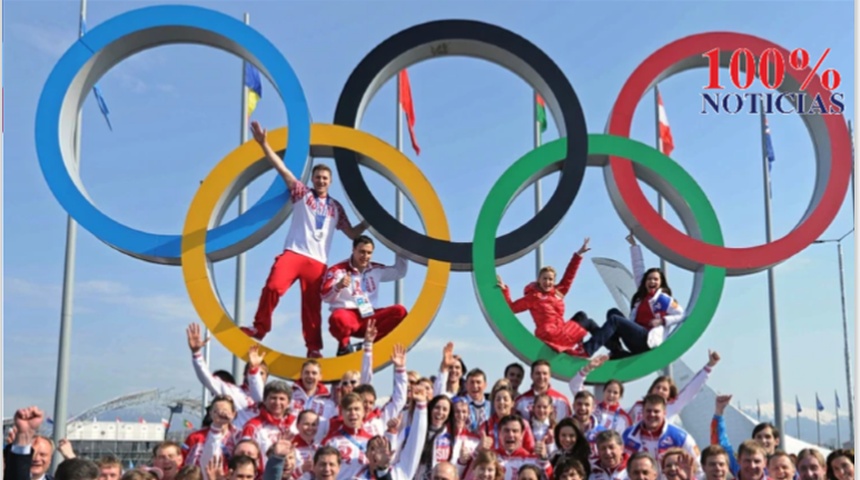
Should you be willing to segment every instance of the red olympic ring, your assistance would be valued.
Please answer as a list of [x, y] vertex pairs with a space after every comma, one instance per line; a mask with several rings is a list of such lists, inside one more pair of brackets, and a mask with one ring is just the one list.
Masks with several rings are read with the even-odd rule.
[[[851, 168], [851, 143], [846, 124], [842, 114], [822, 115], [829, 140], [830, 160], [830, 171], [817, 174], [828, 174], [826, 187], [818, 203], [809, 215], [785, 236], [772, 242], [752, 247], [721, 247], [697, 240], [678, 230], [661, 217], [644, 195], [634, 173], [632, 161], [610, 155], [610, 167], [620, 195], [633, 217], [655, 240], [683, 257], [705, 264], [731, 269], [736, 274], [763, 270], [793, 256], [818, 238], [826, 229], [838, 213], [847, 192]], [[765, 39], [745, 34], [722, 32], [714, 32], [689, 36], [668, 44], [654, 53], [639, 65], [624, 85], [614, 105], [609, 121], [608, 134], [629, 137], [633, 115], [640, 100], [656, 83], [669, 77], [681, 70], [705, 64], [701, 57], [703, 53], [714, 48], [730, 53], [738, 48], [748, 48], [754, 52], [761, 52], [768, 48], [776, 48], [787, 58], [789, 54], [787, 50]], [[828, 98], [817, 76], [806, 91], [811, 97], [821, 93], [823, 98]], [[799, 84], [808, 72], [788, 69], [788, 73]]]

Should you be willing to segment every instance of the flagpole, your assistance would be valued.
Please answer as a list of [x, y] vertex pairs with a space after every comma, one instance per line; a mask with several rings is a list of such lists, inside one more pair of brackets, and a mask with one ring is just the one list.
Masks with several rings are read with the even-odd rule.
[[[773, 385], [773, 393], [775, 408], [775, 424], [780, 433], [780, 444], [785, 445], [783, 437], [784, 426], [783, 422], [781, 376], [780, 372], [776, 300], [774, 271], [772, 267], [767, 269], [769, 308], [771, 339], [771, 353]], [[761, 142], [761, 151], [763, 174], [763, 184], [765, 211], [765, 227], [767, 243], [772, 243], [770, 175], [768, 162], [766, 122], [764, 106], [762, 101], [760, 116]], [[799, 418], [798, 420], [798, 436], [799, 434]]]
[[837, 443], [836, 447], [837, 449], [842, 447], [841, 439], [841, 435], [839, 421], [839, 407], [838, 394], [836, 390], [834, 390], [835, 406], [836, 419], [837, 439]]
[[[237, 326], [243, 326], [244, 320], [245, 278], [246, 265], [245, 253], [240, 253], [236, 259], [236, 270], [234, 306], [234, 320]], [[241, 80], [240, 145], [248, 141], [248, 131], [247, 98], [245, 84], [245, 75], [246, 61], [242, 62]], [[232, 370], [233, 376], [237, 383], [241, 385], [240, 377], [242, 368], [242, 362], [238, 356], [233, 355]], [[246, 211], [247, 205], [247, 189], [243, 188], [239, 194], [238, 203], [238, 214], [241, 215]], [[244, 13], [244, 24], [249, 25], [249, 13]], [[208, 342], [206, 346], [208, 348]]]
[[816, 392], [816, 413], [817, 435], [817, 446], [821, 446], [820, 423], [820, 412], [819, 405], [820, 401]]
[[[662, 152], [662, 142], [660, 134], [659, 103], [659, 91], [657, 85], [654, 86], [654, 103], [656, 146], [658, 151]], [[661, 218], [665, 218], [664, 209], [664, 198], [658, 193], [657, 201], [658, 207], [658, 212]], [[665, 275], [667, 271], [667, 264], [664, 258], [659, 258], [660, 264], [660, 270]], [[663, 375], [672, 377], [672, 365], [670, 362], [663, 370]]]
[[[542, 141], [541, 136], [541, 127], [540, 122], [536, 115], [538, 107], [537, 94], [536, 90], [533, 94], [533, 103], [532, 114], [534, 130], [533, 146], [536, 149], [541, 146]], [[538, 214], [542, 207], [542, 192], [541, 179], [535, 181], [534, 192], [534, 208], [535, 214]], [[535, 252], [536, 277], [544, 264], [543, 257], [543, 245], [539, 244]]]
[[[77, 224], [69, 214], [67, 221], [64, 272], [61, 309], [60, 333], [54, 408], [53, 440], [55, 445], [59, 445], [59, 441], [66, 437], [67, 417], [67, 408], [69, 379], [74, 281], [76, 253]], [[82, 118], [82, 108], [78, 110], [75, 131], [74, 160], [79, 169], [80, 163]], [[79, 39], [82, 35], [86, 18], [87, 5], [85, 0], [81, 0], [80, 5], [79, 28]], [[62, 460], [62, 456], [56, 448], [53, 456], [51, 470], [53, 472]]]
[[[396, 148], [399, 152], [403, 152], [403, 117], [401, 84], [399, 71], [396, 81], [397, 85], [396, 96], [396, 133], [395, 144]], [[397, 221], [403, 223], [403, 195], [399, 188], [395, 187], [396, 191], [395, 206], [395, 212]], [[401, 306], [403, 302], [403, 289], [404, 283], [402, 278], [395, 281], [394, 290], [394, 303]]]

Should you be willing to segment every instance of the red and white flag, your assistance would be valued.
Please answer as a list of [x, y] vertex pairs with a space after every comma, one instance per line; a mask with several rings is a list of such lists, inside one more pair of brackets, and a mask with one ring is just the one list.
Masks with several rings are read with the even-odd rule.
[[667, 156], [671, 156], [674, 146], [672, 135], [668, 120], [661, 96], [658, 90], [657, 94], [658, 98], [658, 123], [660, 143], [660, 151]]

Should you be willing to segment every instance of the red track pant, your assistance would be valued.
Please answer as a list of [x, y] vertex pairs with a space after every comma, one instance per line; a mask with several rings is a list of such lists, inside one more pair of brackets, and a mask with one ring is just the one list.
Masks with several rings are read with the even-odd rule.
[[272, 322], [272, 314], [278, 304], [280, 299], [295, 281], [299, 279], [301, 291], [301, 308], [302, 332], [308, 350], [322, 350], [323, 344], [321, 332], [322, 324], [321, 311], [322, 307], [321, 292], [322, 281], [326, 268], [325, 264], [313, 259], [291, 251], [284, 251], [281, 255], [277, 256], [261, 294], [257, 312], [255, 316], [254, 326], [257, 331], [267, 333], [271, 330]]
[[407, 316], [407, 309], [400, 304], [387, 307], [375, 309], [374, 316], [366, 318], [361, 318], [358, 309], [349, 309], [343, 308], [334, 310], [330, 317], [330, 333], [339, 341], [339, 347], [346, 347], [349, 343], [350, 337], [364, 338], [368, 320], [375, 319], [378, 332], [377, 341], [389, 333]]

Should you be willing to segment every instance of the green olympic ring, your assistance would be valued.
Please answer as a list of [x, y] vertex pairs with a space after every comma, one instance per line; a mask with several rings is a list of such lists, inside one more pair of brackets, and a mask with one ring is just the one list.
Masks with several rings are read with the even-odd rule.
[[[562, 353], [557, 353], [527, 330], [510, 308], [496, 282], [495, 243], [498, 227], [507, 209], [519, 193], [535, 180], [559, 168], [566, 151], [567, 138], [561, 138], [530, 151], [509, 167], [492, 188], [480, 211], [475, 230], [473, 248], [474, 269], [473, 280], [479, 303], [489, 324], [496, 334], [516, 356], [529, 363], [542, 359], [549, 361], [554, 377], [571, 378], [586, 364], [587, 360]], [[677, 359], [691, 347], [705, 331], [715, 313], [724, 288], [726, 269], [705, 265], [701, 289], [692, 309], [680, 327], [659, 346], [647, 352], [618, 360], [608, 361], [589, 375], [589, 383], [601, 383], [614, 379], [624, 382], [638, 379], [662, 368]], [[723, 235], [714, 209], [699, 185], [679, 164], [652, 147], [628, 138], [603, 134], [589, 134], [588, 139], [588, 156], [610, 155], [625, 158], [655, 172], [671, 185], [687, 203], [699, 227], [703, 241], [712, 245], [724, 246]]]

